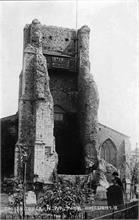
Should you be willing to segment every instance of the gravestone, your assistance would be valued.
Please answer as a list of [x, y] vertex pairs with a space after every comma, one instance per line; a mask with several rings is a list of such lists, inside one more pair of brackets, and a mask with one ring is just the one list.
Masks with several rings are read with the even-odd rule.
[[36, 196], [34, 192], [32, 191], [28, 191], [26, 197], [26, 205], [36, 205]]

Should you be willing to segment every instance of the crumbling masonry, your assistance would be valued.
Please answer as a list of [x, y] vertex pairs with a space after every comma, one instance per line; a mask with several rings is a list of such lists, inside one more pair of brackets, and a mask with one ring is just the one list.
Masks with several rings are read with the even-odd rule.
[[27, 180], [33, 181], [34, 174], [39, 176], [39, 181], [46, 183], [51, 181], [53, 171], [57, 168], [59, 173], [65, 173], [83, 174], [87, 173], [90, 166], [95, 170], [98, 162], [97, 155], [98, 144], [97, 141], [97, 127], [98, 125], [97, 116], [99, 100], [96, 85], [90, 72], [89, 51], [89, 34], [90, 30], [86, 25], [77, 31], [72, 29], [41, 25], [39, 21], [35, 18], [30, 25], [26, 25], [24, 29], [24, 42], [23, 65], [22, 71], [20, 75], [18, 116], [19, 120], [18, 124], [18, 141], [15, 150], [15, 176], [19, 176], [24, 158], [25, 151], [27, 155]]

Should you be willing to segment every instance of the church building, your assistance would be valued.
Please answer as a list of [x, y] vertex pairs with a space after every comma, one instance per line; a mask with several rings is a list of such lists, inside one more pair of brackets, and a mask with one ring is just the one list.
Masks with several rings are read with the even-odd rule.
[[1, 165], [2, 171], [2, 177], [20, 176], [21, 159], [25, 152], [27, 155], [27, 180], [33, 180], [33, 175], [37, 174], [40, 181], [48, 183], [51, 179], [52, 174], [56, 167], [58, 174], [71, 174], [73, 175], [86, 174], [90, 163], [91, 162], [94, 169], [96, 170], [98, 155], [117, 168], [122, 176], [125, 174], [127, 159], [127, 155], [130, 149], [130, 144], [129, 137], [121, 133], [98, 122], [98, 116], [99, 98], [96, 84], [90, 71], [89, 50], [89, 36], [90, 30], [88, 26], [84, 26], [77, 30], [59, 27], [42, 25], [36, 18], [31, 24], [25, 26], [24, 31], [24, 40], [23, 65], [19, 81], [19, 89], [18, 112], [14, 115], [1, 119], [1, 149], [2, 161]]

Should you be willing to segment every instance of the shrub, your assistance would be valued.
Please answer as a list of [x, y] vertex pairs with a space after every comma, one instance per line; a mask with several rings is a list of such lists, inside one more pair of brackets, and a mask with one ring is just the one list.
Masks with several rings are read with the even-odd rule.
[[38, 204], [37, 207], [40, 211], [40, 213], [44, 213], [52, 215], [54, 219], [54, 215], [60, 215], [62, 219], [63, 218], [74, 218], [78, 216], [81, 210], [85, 205], [87, 203], [88, 203], [92, 202], [90, 196], [93, 192], [93, 190], [87, 187], [87, 186], [84, 182], [80, 182], [77, 178], [75, 183], [71, 183], [70, 181], [64, 181], [60, 178], [59, 181], [53, 185], [49, 186], [45, 188], [43, 196], [38, 200]]

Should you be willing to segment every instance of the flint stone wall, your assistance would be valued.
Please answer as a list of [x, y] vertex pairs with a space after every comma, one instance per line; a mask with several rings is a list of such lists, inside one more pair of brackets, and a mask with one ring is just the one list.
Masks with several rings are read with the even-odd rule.
[[[56, 57], [54, 56], [59, 56], [64, 59], [63, 63], [64, 67], [72, 71], [76, 71], [77, 43], [76, 31], [73, 29], [64, 28], [60, 27], [51, 26], [41, 25], [40, 28], [42, 35], [42, 50], [43, 54], [47, 57], [48, 67], [48, 69], [55, 65], [57, 62]], [[26, 45], [30, 43], [30, 39], [31, 25], [26, 25], [24, 29], [24, 47], [25, 49]], [[59, 65], [57, 64], [56, 64], [57, 67]], [[65, 65], [66, 63], [67, 61], [67, 65]]]
[[78, 106], [80, 129], [80, 135], [81, 141], [83, 145], [85, 158], [86, 168], [87, 170], [90, 166], [94, 169], [97, 169], [98, 163], [97, 153], [98, 147], [98, 139], [97, 135], [98, 129], [98, 120], [97, 116], [99, 101], [98, 93], [96, 85], [94, 81], [93, 76], [90, 72], [89, 51], [89, 36], [90, 30], [87, 26], [83, 26], [79, 31], [78, 29], [78, 66], [79, 70], [78, 77]]
[[[73, 29], [64, 28], [60, 27], [51, 26], [41, 25], [40, 29], [42, 34], [42, 50], [44, 54], [50, 53], [52, 56], [52, 52], [54, 54], [63, 54], [71, 56], [75, 56], [77, 48], [76, 43], [76, 31]], [[26, 25], [24, 29], [24, 49], [30, 42], [30, 35], [31, 25]]]
[[[57, 161], [57, 156], [55, 150], [53, 133], [54, 127], [54, 105], [59, 105], [66, 111], [74, 113], [77, 112], [79, 116], [80, 132], [80, 138], [84, 149], [84, 153], [86, 164], [86, 170], [90, 165], [88, 162], [92, 164], [93, 169], [96, 169], [97, 163], [97, 121], [98, 99], [98, 95], [96, 85], [90, 72], [89, 53], [89, 28], [85, 26], [78, 31], [78, 36], [75, 30], [42, 25], [36, 18], [31, 25], [26, 25], [24, 32], [24, 53], [23, 70], [20, 79], [20, 84], [21, 88], [19, 92], [19, 137], [18, 139], [15, 158], [18, 160], [19, 148], [28, 148], [29, 145], [32, 150], [34, 146], [34, 163], [33, 165], [34, 173], [39, 175], [40, 179], [47, 181], [55, 168]], [[51, 57], [51, 61], [48, 65], [51, 70], [48, 75], [48, 69], [46, 61], [48, 57]], [[67, 69], [64, 73], [60, 72], [60, 68]], [[49, 89], [49, 75], [51, 76], [51, 83]], [[56, 75], [56, 68], [58, 71], [59, 75]], [[78, 57], [78, 67], [76, 63]], [[52, 75], [52, 69], [55, 73]], [[77, 45], [78, 47], [78, 55], [77, 52]]]
[[[42, 34], [40, 29], [42, 25], [36, 20], [34, 20], [29, 28], [30, 28], [30, 35], [28, 36], [29, 42], [25, 40], [24, 57], [23, 66], [23, 70], [20, 78], [20, 82], [21, 88], [19, 92], [19, 123], [18, 140], [15, 151], [15, 174], [17, 177], [22, 166], [21, 154], [22, 150], [26, 151], [27, 155], [27, 168], [31, 168], [27, 170], [27, 176], [30, 176], [30, 179], [34, 179], [32, 174], [37, 174], [41, 181], [45, 182], [49, 181], [50, 178], [57, 162], [57, 156], [55, 150], [55, 146], [53, 132], [54, 125], [53, 112], [53, 99], [49, 87], [49, 78], [47, 68], [46, 59], [43, 55], [42, 50]], [[33, 158], [33, 163], [30, 164], [31, 158]], [[49, 161], [51, 161], [51, 166], [49, 166]], [[47, 170], [47, 176], [46, 173], [46, 168]]]
[[[3, 176], [10, 177], [11, 174], [13, 177], [14, 161], [14, 151], [18, 136], [18, 114], [7, 117], [1, 119], [1, 153], [2, 157], [1, 158], [1, 174], [2, 178]], [[119, 132], [99, 123], [98, 126], [99, 126], [98, 135], [99, 150], [100, 150], [102, 145], [105, 141], [106, 140], [110, 138], [114, 143], [117, 149], [117, 152], [120, 157], [118, 155], [120, 162], [121, 163], [118, 163], [116, 168], [119, 170], [121, 166], [122, 163], [123, 165], [123, 154], [124, 150], [130, 152], [130, 144], [129, 137]], [[124, 140], [126, 144], [122, 144], [123, 142]], [[126, 153], [126, 160], [128, 159]], [[124, 171], [122, 177], [125, 173], [125, 169]]]
[[77, 112], [77, 94], [78, 96], [77, 87], [77, 75], [78, 74], [64, 71], [57, 71], [51, 70], [53, 71], [49, 72], [50, 78], [50, 87], [51, 93], [53, 97], [55, 107], [57, 105], [61, 107], [62, 107], [65, 112]]

